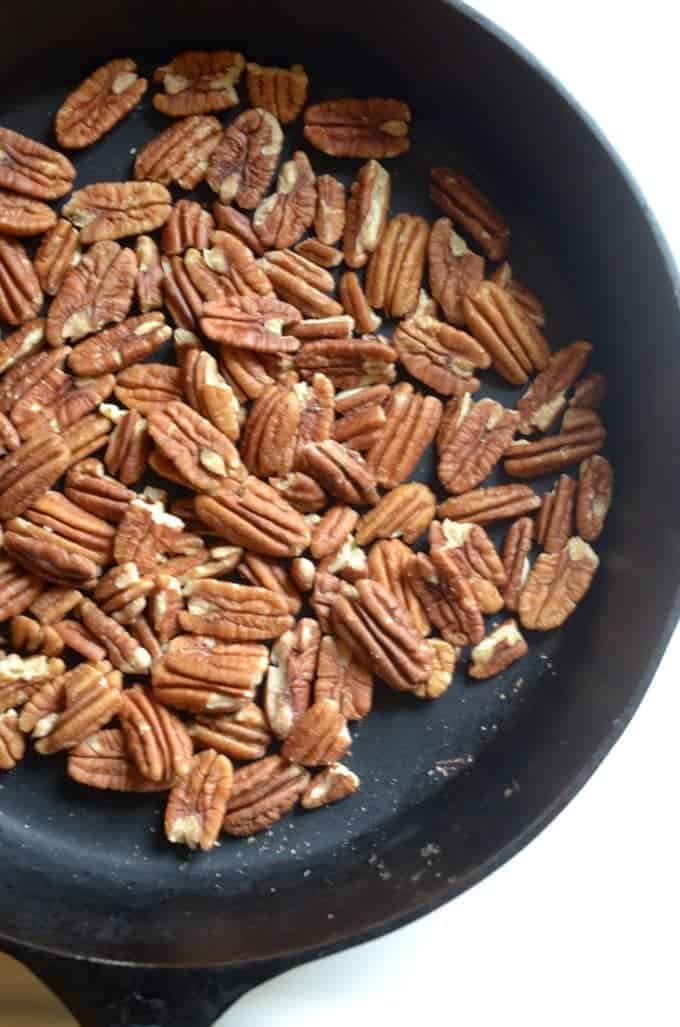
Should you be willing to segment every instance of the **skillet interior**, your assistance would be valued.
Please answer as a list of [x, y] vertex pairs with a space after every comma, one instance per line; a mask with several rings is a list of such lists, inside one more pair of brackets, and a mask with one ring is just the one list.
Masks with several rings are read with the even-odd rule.
[[[352, 763], [363, 781], [355, 799], [310, 817], [295, 816], [252, 843], [228, 840], [208, 855], [188, 859], [167, 847], [160, 836], [160, 801], [83, 791], [55, 771], [55, 762], [30, 759], [0, 784], [0, 938], [93, 958], [160, 964], [206, 965], [267, 958], [369, 935], [425, 911], [479, 879], [535, 833], [582, 783], [618, 735], [644, 691], [673, 622], [679, 559], [675, 516], [679, 486], [673, 470], [678, 312], [669, 273], [652, 230], [611, 157], [565, 100], [535, 71], [460, 11], [442, 3], [347, 3], [332, 9], [303, 0], [290, 9], [274, 3], [207, 2], [88, 5], [66, 0], [55, 11], [25, 0], [20, 7], [0, 12], [4, 78], [1, 123], [43, 139], [62, 96], [99, 60], [128, 53], [152, 67], [181, 48], [227, 46], [263, 62], [304, 62], [310, 73], [313, 96], [374, 93], [408, 99], [414, 112], [412, 156], [390, 164], [395, 182], [393, 209], [437, 216], [426, 197], [429, 164], [459, 162], [487, 186], [513, 227], [512, 267], [546, 301], [553, 347], [582, 336], [595, 342], [595, 365], [610, 376], [609, 450], [617, 471], [617, 498], [603, 544], [604, 565], [587, 600], [559, 634], [534, 638], [531, 655], [507, 674], [479, 686], [458, 679], [444, 700], [426, 707], [381, 689], [378, 710], [356, 731]], [[166, 123], [147, 112], [135, 114], [80, 158], [78, 183], [127, 177], [136, 148]], [[317, 173], [333, 165], [308, 148]], [[519, 395], [499, 386], [497, 395]]]

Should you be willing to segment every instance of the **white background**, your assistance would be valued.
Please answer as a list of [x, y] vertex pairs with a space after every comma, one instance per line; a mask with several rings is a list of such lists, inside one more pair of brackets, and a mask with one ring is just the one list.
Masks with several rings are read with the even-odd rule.
[[[481, 885], [424, 919], [389, 936], [288, 973], [250, 993], [219, 1021], [220, 1027], [366, 1027], [388, 1022], [391, 1027], [430, 1023], [471, 1027], [502, 1024], [542, 1027], [605, 1025], [667, 1027], [680, 1025], [678, 990], [678, 923], [680, 919], [677, 734], [680, 726], [680, 633], [676, 633], [658, 674], [632, 725], [588, 785], [548, 829], [523, 852]], [[678, 18], [675, 0], [647, 0], [642, 5], [612, 0], [573, 0], [559, 5], [549, 0], [481, 0], [473, 5], [503, 26], [539, 57], [594, 116], [637, 177], [680, 260], [680, 204], [678, 86]]]

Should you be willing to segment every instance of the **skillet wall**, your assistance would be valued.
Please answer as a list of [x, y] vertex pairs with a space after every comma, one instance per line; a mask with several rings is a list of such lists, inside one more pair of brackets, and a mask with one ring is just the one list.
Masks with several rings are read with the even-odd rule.
[[[248, 889], [229, 909], [238, 930], [226, 931], [213, 899], [169, 884], [161, 930], [146, 938], [136, 931], [145, 897], [88, 886], [86, 874], [73, 886], [68, 868], [28, 860], [17, 866], [4, 859], [0, 871], [0, 935], [97, 957], [165, 962], [208, 963], [281, 955], [286, 949], [332, 943], [428, 908], [482, 876], [510, 843], [530, 837], [601, 758], [638, 700], [670, 630], [680, 569], [680, 553], [676, 517], [680, 491], [673, 461], [678, 429], [678, 310], [672, 282], [648, 223], [609, 156], [547, 82], [456, 9], [439, 2], [349, 0], [339, 5], [298, 0], [294, 4], [212, 1], [85, 3], [63, 0], [57, 6], [26, 0], [0, 10], [0, 73], [4, 81], [41, 81], [60, 69], [75, 83], [81, 70], [111, 56], [157, 49], [164, 57], [190, 46], [243, 46], [264, 58], [297, 60], [316, 50], [348, 80], [372, 67], [372, 87], [379, 95], [382, 74], [389, 75], [391, 90], [419, 107], [455, 112], [456, 124], [486, 160], [506, 171], [508, 185], [541, 220], [572, 291], [580, 297], [583, 316], [610, 377], [609, 422], [612, 454], [617, 470], [617, 505], [609, 531], [607, 569], [579, 634], [562, 650], [559, 681], [549, 703], [537, 703], [519, 727], [488, 749], [473, 776], [452, 783], [412, 814], [401, 835], [388, 841], [390, 879], [372, 878], [367, 902], [366, 861], [361, 852], [349, 867], [333, 867], [334, 902], [346, 911], [341, 924], [328, 924], [328, 888], [322, 879], [305, 886], [303, 907], [294, 885], [279, 895], [276, 919], [264, 893]], [[446, 873], [413, 882], [414, 864], [421, 844], [440, 845]], [[513, 778], [520, 788], [510, 804], [504, 797], [504, 786]]]

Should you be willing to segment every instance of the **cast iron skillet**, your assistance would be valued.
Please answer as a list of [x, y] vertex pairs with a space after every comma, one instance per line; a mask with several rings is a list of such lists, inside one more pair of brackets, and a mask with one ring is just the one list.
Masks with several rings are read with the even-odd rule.
[[[352, 761], [364, 783], [357, 798], [311, 816], [296, 815], [253, 843], [229, 841], [206, 856], [186, 858], [161, 842], [155, 799], [95, 794], [64, 780], [50, 761], [30, 760], [4, 779], [0, 799], [0, 946], [32, 966], [62, 997], [84, 1024], [204, 1027], [248, 987], [281, 969], [382, 933], [427, 912], [479, 881], [523, 846], [565, 806], [613, 745], [641, 699], [670, 635], [679, 608], [680, 550], [675, 440], [680, 430], [677, 279], [664, 242], [630, 179], [600, 135], [554, 81], [516, 44], [467, 8], [433, 0], [344, 0], [339, 4], [191, 0], [91, 2], [26, 0], [0, 9], [3, 123], [48, 139], [50, 115], [83, 73], [114, 55], [145, 57], [151, 68], [184, 48], [236, 47], [261, 62], [304, 62], [310, 71], [314, 95], [388, 95], [410, 100], [414, 111], [413, 149], [421, 155], [414, 177], [392, 162], [401, 209], [427, 210], [425, 169], [430, 161], [459, 162], [487, 185], [516, 230], [512, 257], [516, 272], [547, 301], [553, 345], [581, 336], [595, 341], [598, 364], [609, 376], [610, 453], [617, 469], [616, 501], [604, 544], [604, 566], [585, 605], [554, 638], [533, 638], [533, 654], [517, 672], [483, 686], [457, 683], [440, 703], [418, 706], [395, 694], [380, 698], [378, 711], [358, 729]], [[128, 176], [131, 146], [141, 145], [164, 121], [139, 113], [78, 160], [80, 183]], [[322, 156], [311, 153], [316, 171], [327, 170]]]

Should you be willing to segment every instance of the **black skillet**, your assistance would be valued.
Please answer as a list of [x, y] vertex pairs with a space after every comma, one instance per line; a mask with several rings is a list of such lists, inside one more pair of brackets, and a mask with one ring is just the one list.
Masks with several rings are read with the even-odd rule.
[[[425, 197], [429, 162], [459, 164], [479, 177], [512, 222], [514, 270], [546, 300], [553, 346], [579, 336], [594, 340], [597, 365], [609, 374], [609, 450], [617, 470], [616, 501], [603, 544], [603, 568], [586, 602], [556, 636], [532, 638], [532, 655], [498, 681], [472, 686], [461, 677], [439, 704], [424, 705], [381, 691], [377, 712], [357, 730], [352, 763], [362, 777], [363, 790], [349, 802], [313, 815], [292, 817], [253, 843], [229, 840], [206, 856], [188, 858], [162, 843], [156, 800], [93, 793], [64, 780], [51, 761], [30, 760], [4, 779], [0, 795], [0, 947], [22, 959], [59, 993], [83, 1024], [204, 1027], [247, 988], [284, 968], [391, 930], [434, 908], [479, 881], [534, 837], [572, 798], [617, 739], [646, 690], [680, 610], [679, 480], [675, 468], [675, 442], [680, 428], [677, 277], [663, 239], [628, 175], [597, 131], [545, 71], [515, 43], [466, 7], [431, 0], [239, 2], [232, 0], [162, 0], [98, 2], [23, 0], [0, 9], [1, 123], [48, 140], [52, 113], [83, 73], [114, 55], [137, 57], [151, 68], [184, 48], [237, 48], [260, 62], [307, 64], [314, 97], [371, 94], [408, 99], [414, 110], [413, 158], [393, 162], [396, 208], [436, 214]], [[78, 159], [79, 183], [128, 177], [133, 146], [139, 146], [164, 124], [145, 107]], [[310, 151], [317, 172], [331, 165]]]

